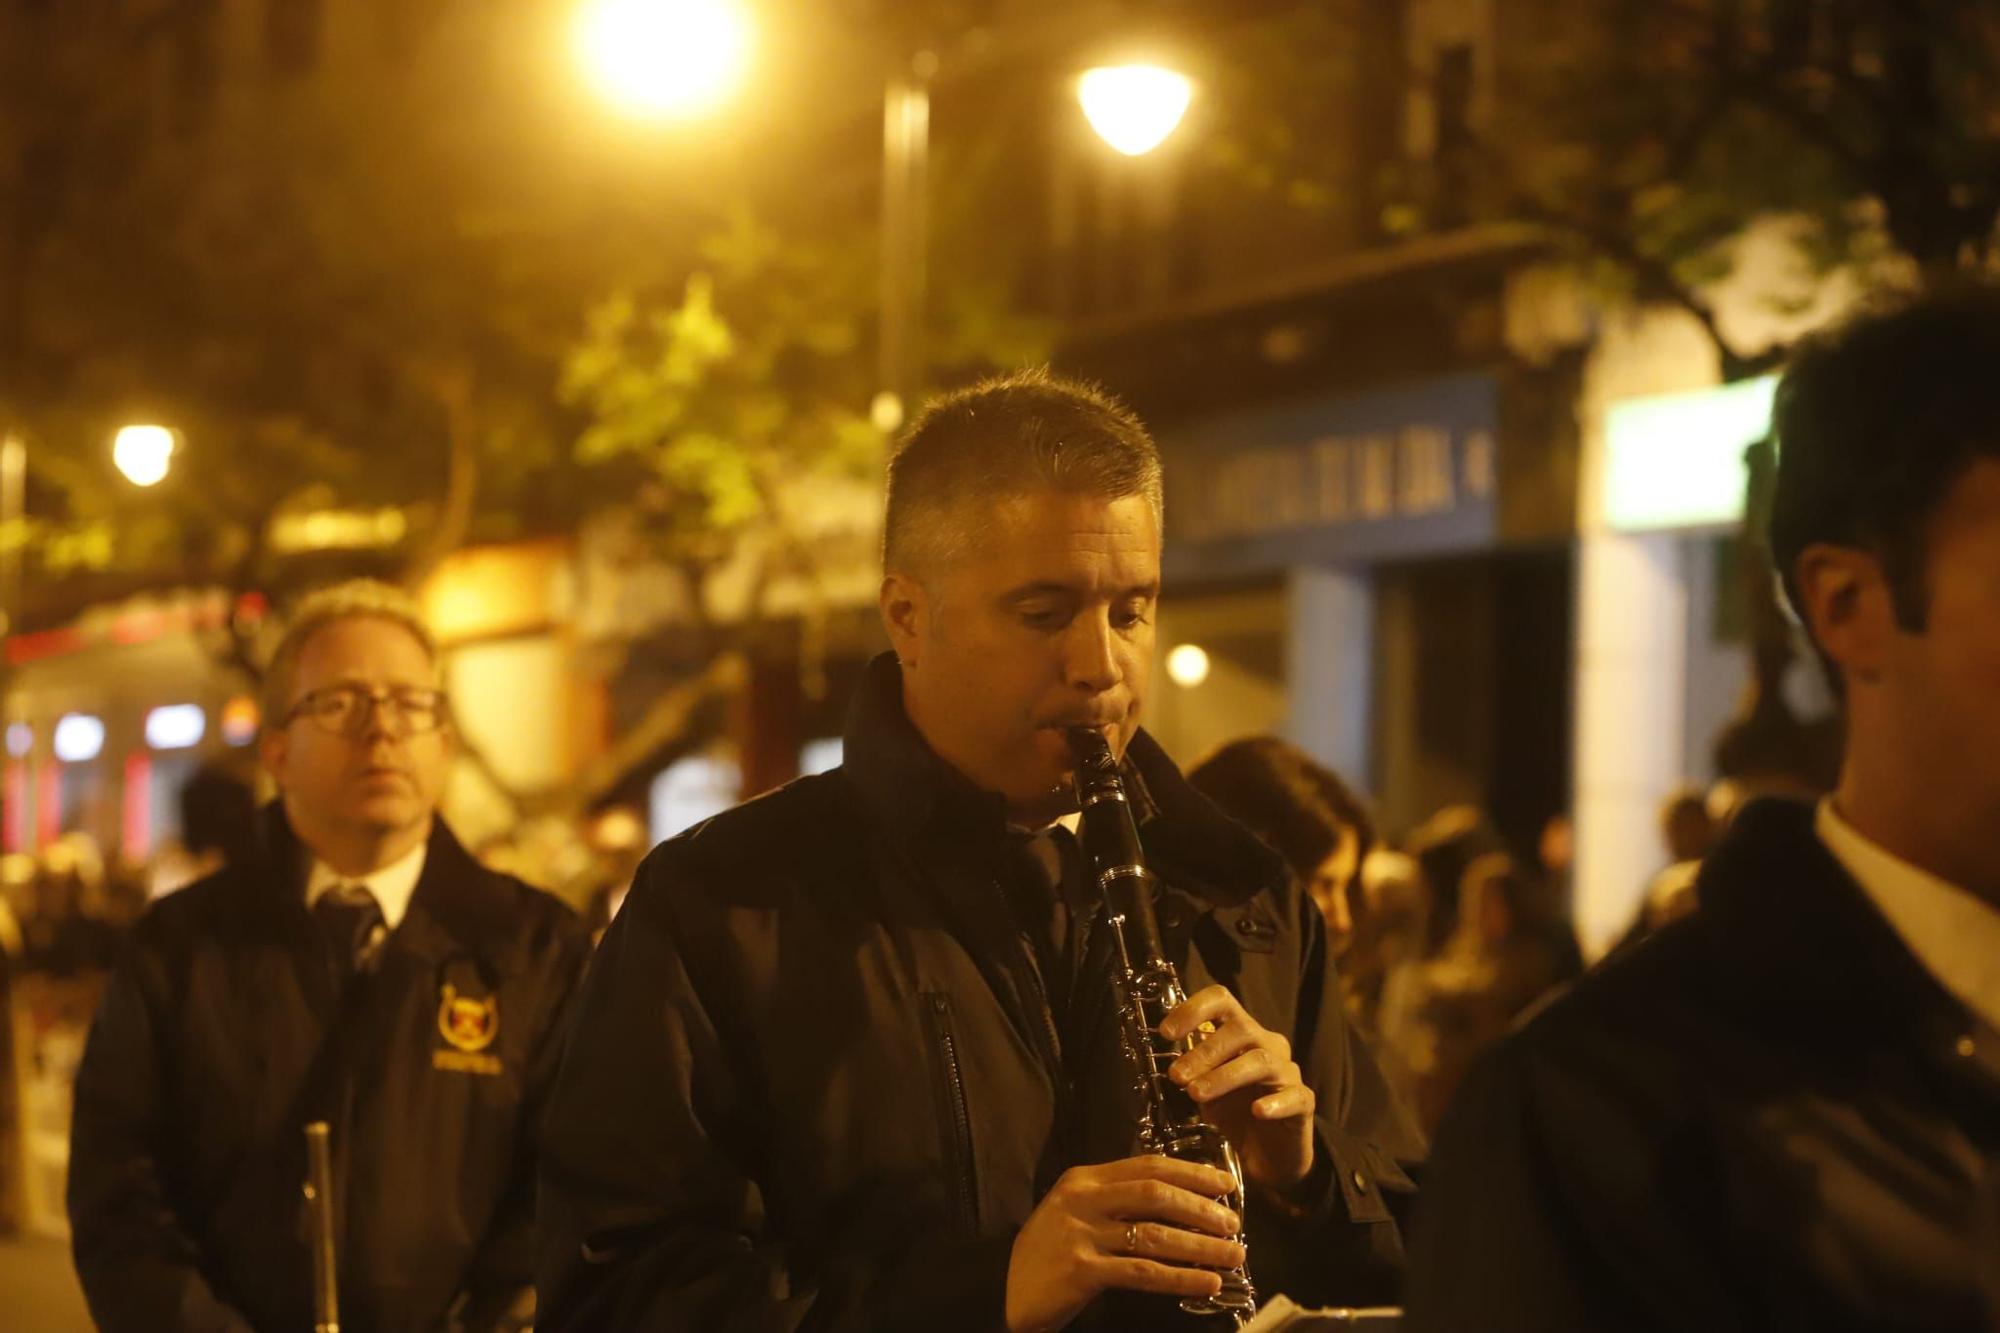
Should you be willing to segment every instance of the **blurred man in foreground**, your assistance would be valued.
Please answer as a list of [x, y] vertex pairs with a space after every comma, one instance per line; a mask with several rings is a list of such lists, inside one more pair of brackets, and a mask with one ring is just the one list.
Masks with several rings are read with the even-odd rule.
[[1949, 1331], [2000, 1328], [2000, 799], [2000, 297], [1979, 291], [1920, 301], [1867, 317], [1800, 352], [1778, 392], [1779, 460], [1770, 541], [1786, 590], [1843, 695], [1849, 739], [1837, 793], [1817, 806], [1766, 800], [1747, 806], [1700, 872], [1697, 909], [1586, 979], [1530, 1022], [1470, 1083], [1443, 1127], [1417, 1226], [1409, 1326], [1418, 1333], [1793, 1329]]
[[523, 1300], [530, 1280], [534, 1126], [558, 1050], [558, 1026], [588, 947], [574, 915], [555, 899], [479, 867], [435, 814], [453, 743], [434, 642], [412, 605], [392, 588], [363, 582], [326, 590], [302, 603], [266, 675], [262, 756], [283, 797], [263, 813], [255, 852], [156, 904], [140, 923], [96, 1019], [76, 1087], [69, 1203], [77, 1268], [95, 1320], [106, 1331], [305, 1329], [314, 1326], [302, 1125], [315, 1119], [332, 1125], [343, 1325], [351, 1330], [488, 1329]]
[[1117, 1040], [1108, 929], [1075, 843], [1069, 727], [1096, 727], [1119, 754], [1147, 859], [1166, 885], [1155, 912], [1191, 999], [1164, 1020], [1174, 1036], [1216, 1025], [1173, 1074], [1240, 1150], [1249, 1182], [1249, 1265], [1264, 1289], [1361, 1304], [1394, 1296], [1402, 1251], [1388, 1197], [1411, 1188], [1398, 1162], [1421, 1146], [1344, 1020], [1320, 912], [1278, 859], [1196, 793], [1138, 725], [1152, 659], [1161, 552], [1159, 457], [1129, 411], [1089, 388], [1034, 374], [947, 395], [918, 421], [891, 466], [882, 611], [896, 653], [874, 662], [849, 720], [844, 765], [708, 821], [650, 856], [592, 966], [552, 1107], [543, 1178], [543, 1329], [1052, 1330], [1177, 1327], [1176, 1297], [1214, 1295], [1218, 1270], [1241, 1262], [1220, 1170], [1135, 1152], [1132, 1086]]

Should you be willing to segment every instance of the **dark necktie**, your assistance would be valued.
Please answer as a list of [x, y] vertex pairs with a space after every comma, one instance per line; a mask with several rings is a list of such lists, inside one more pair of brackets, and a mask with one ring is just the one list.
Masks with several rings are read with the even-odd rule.
[[1059, 823], [1017, 842], [1014, 904], [1023, 931], [1032, 949], [1059, 1028], [1065, 1019], [1073, 964], [1071, 957], [1073, 911], [1066, 895], [1075, 856], [1074, 837]]
[[370, 966], [381, 937], [386, 933], [386, 923], [379, 904], [370, 890], [363, 884], [346, 883], [334, 886], [322, 894], [313, 905], [314, 918], [325, 939], [339, 980], [343, 986], [357, 974]]

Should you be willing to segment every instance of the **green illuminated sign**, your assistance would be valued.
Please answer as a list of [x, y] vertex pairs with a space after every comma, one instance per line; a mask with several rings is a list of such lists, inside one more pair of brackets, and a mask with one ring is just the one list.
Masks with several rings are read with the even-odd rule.
[[1766, 376], [1729, 385], [1687, 392], [1623, 400], [1612, 405], [1608, 412], [1605, 516], [1613, 530], [1634, 531], [1726, 525], [1741, 521], [1745, 495], [1744, 450], [1769, 432], [1777, 376]]

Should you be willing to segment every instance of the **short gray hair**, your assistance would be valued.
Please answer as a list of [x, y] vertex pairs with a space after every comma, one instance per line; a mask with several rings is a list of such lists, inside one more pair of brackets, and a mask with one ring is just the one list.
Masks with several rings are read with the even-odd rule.
[[1144, 497], [1158, 519], [1164, 515], [1160, 451], [1134, 412], [1099, 387], [1038, 369], [989, 379], [933, 399], [913, 423], [890, 461], [884, 536], [885, 570], [923, 575], [963, 553], [972, 524], [957, 520], [968, 505], [989, 503], [1013, 495], [1049, 490], [1105, 498]]
[[285, 630], [267, 666], [261, 688], [261, 723], [266, 727], [278, 726], [292, 707], [299, 658], [312, 636], [330, 624], [355, 619], [379, 619], [404, 628], [417, 640], [435, 667], [441, 659], [437, 643], [416, 601], [405, 591], [375, 579], [355, 579], [315, 590], [301, 599], [293, 609]]

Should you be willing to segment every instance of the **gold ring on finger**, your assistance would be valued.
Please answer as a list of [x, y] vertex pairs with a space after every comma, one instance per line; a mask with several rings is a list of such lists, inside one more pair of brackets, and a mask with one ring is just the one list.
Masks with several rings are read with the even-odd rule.
[[1138, 1223], [1128, 1222], [1125, 1233], [1125, 1249], [1128, 1254], [1137, 1255], [1140, 1251]]

